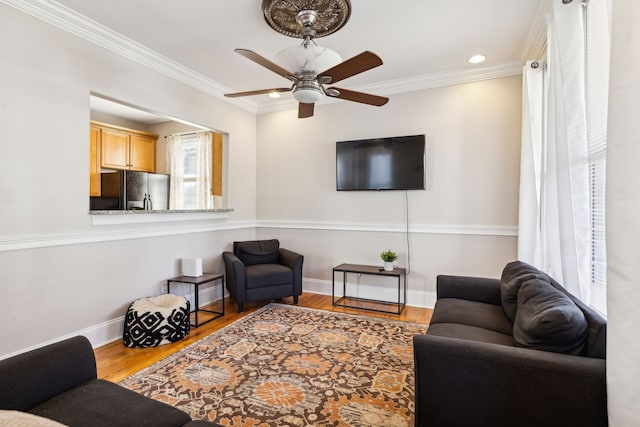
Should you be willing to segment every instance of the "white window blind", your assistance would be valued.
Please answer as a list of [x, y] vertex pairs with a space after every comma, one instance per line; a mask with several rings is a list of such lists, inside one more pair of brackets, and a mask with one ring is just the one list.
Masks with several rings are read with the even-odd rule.
[[606, 252], [605, 221], [606, 217], [605, 206], [607, 130], [609, 69], [610, 44], [609, 5], [607, 0], [590, 0], [586, 3], [585, 14], [586, 42], [585, 47], [585, 67], [587, 134], [589, 157], [590, 198], [591, 220], [591, 305], [599, 311], [606, 315], [606, 271], [607, 267]]

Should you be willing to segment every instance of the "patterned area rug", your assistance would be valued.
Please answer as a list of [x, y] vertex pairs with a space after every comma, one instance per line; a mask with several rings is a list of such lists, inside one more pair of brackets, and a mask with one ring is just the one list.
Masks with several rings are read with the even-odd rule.
[[185, 411], [195, 419], [214, 421], [226, 426], [270, 427], [275, 426], [414, 426], [414, 380], [412, 336], [426, 331], [426, 326], [363, 315], [352, 315], [279, 304], [270, 304], [197, 342], [123, 381], [121, 385]]

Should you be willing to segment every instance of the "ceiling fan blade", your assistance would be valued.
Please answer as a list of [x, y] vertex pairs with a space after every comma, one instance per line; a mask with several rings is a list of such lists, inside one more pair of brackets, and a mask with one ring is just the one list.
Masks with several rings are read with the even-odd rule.
[[243, 56], [281, 76], [290, 80], [295, 81], [299, 80], [295, 74], [287, 70], [271, 61], [252, 51], [247, 49], [241, 49], [239, 48], [234, 51]]
[[235, 93], [224, 94], [224, 96], [229, 97], [239, 97], [255, 95], [272, 93], [275, 92], [288, 92], [292, 90], [292, 88], [271, 88], [273, 89], [268, 89], [248, 91]]
[[314, 113], [314, 104], [312, 103], [304, 103], [300, 102], [299, 105], [298, 118], [305, 118], [312, 117]]
[[365, 51], [319, 74], [318, 79], [320, 80], [324, 77], [330, 77], [330, 79], [327, 83], [335, 83], [383, 64], [382, 60], [374, 53], [369, 51]]
[[338, 88], [336, 87], [331, 87], [330, 90], [335, 90], [339, 92], [337, 95], [331, 95], [329, 90], [328, 95], [333, 97], [356, 102], [377, 106], [381, 106], [386, 104], [389, 100], [388, 98], [370, 94]]

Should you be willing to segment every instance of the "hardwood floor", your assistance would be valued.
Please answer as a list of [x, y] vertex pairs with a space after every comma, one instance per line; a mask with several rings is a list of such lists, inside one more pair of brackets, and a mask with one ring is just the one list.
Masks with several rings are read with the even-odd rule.
[[[114, 382], [118, 382], [179, 350], [212, 333], [269, 303], [269, 301], [245, 304], [245, 313], [239, 314], [235, 305], [227, 300], [225, 311], [225, 316], [196, 328], [192, 328], [190, 334], [184, 339], [178, 342], [153, 348], [126, 348], [120, 340], [95, 349], [96, 358], [99, 378], [106, 379]], [[433, 310], [413, 307], [406, 307], [400, 315], [381, 313], [332, 306], [331, 296], [308, 293], [304, 293], [299, 299], [299, 306], [347, 313], [364, 314], [403, 321], [428, 324]], [[275, 300], [279, 302], [292, 304], [292, 297], [282, 300]]]

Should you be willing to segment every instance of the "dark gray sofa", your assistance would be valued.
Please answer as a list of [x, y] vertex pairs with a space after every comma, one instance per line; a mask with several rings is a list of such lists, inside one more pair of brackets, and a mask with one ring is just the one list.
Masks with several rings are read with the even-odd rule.
[[570, 294], [553, 279], [528, 264], [517, 261], [507, 264], [500, 279], [440, 275], [437, 279], [437, 300], [430, 325], [426, 334], [414, 336], [416, 396], [416, 426], [511, 426], [526, 427], [607, 426], [607, 402], [605, 369], [606, 322], [603, 317]]
[[189, 415], [164, 403], [146, 397], [108, 381], [97, 379], [95, 356], [90, 343], [85, 337], [78, 336], [37, 349], [0, 361], [0, 410], [14, 410], [26, 412], [50, 419], [69, 426], [87, 427], [148, 426], [158, 427], [189, 426], [220, 426], [216, 424], [200, 421], [192, 421]]

